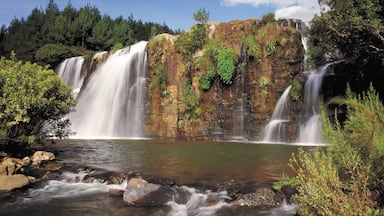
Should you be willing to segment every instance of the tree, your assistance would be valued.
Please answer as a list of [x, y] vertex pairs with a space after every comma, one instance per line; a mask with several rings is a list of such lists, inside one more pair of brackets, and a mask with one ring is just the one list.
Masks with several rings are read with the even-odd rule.
[[208, 22], [209, 18], [209, 12], [204, 9], [206, 8], [200, 8], [197, 12], [193, 14], [194, 20], [198, 22], [200, 24], [206, 24]]
[[91, 33], [93, 26], [97, 23], [100, 18], [100, 14], [99, 10], [95, 7], [88, 4], [86, 6], [80, 9], [78, 16], [75, 20], [75, 25], [81, 39], [81, 47], [86, 48], [86, 41], [89, 36]]
[[326, 3], [330, 9], [322, 12], [321, 16], [316, 16], [311, 22], [311, 28], [309, 32], [309, 42], [311, 58], [314, 64], [319, 65], [336, 58], [337, 51], [341, 52], [347, 58], [358, 60], [384, 58], [384, 13], [384, 0], [347, 0], [343, 1], [329, 0]]
[[101, 50], [110, 49], [113, 44], [112, 39], [112, 33], [113, 33], [111, 29], [112, 27], [112, 19], [108, 16], [105, 15], [100, 19], [92, 29], [92, 33], [90, 37], [89, 36], [89, 41], [94, 49]]
[[11, 60], [5, 59], [3, 56], [0, 60], [0, 130], [1, 138], [11, 142], [18, 141], [34, 141], [44, 137], [50, 131], [44, 131], [43, 127], [49, 122], [58, 128], [62, 129], [63, 117], [70, 112], [72, 106], [74, 105], [75, 101], [72, 97], [71, 88], [65, 85], [61, 79], [51, 70], [29, 62], [24, 63], [20, 61], [16, 61], [13, 55]]

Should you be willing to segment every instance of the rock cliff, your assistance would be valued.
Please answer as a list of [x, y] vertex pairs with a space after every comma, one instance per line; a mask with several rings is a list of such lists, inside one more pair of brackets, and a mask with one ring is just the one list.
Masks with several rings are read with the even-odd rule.
[[[280, 96], [288, 86], [292, 85], [290, 109], [294, 120], [296, 113], [299, 113], [301, 108], [300, 101], [303, 78], [300, 74], [304, 52], [301, 41], [300, 33], [294, 28], [282, 25], [276, 22], [266, 22], [262, 20], [251, 19], [242, 21], [238, 20], [227, 23], [207, 23], [207, 39], [196, 49], [191, 49], [192, 46], [185, 35], [194, 36], [193, 29], [178, 36], [163, 34], [155, 37], [148, 43], [148, 68], [147, 72], [148, 82], [147, 98], [145, 119], [146, 123], [145, 134], [150, 137], [184, 139], [256, 139], [260, 138], [262, 131], [272, 114], [275, 105]], [[232, 77], [226, 80], [217, 72], [211, 72], [220, 70], [219, 53], [223, 50], [228, 50], [236, 56], [231, 59], [235, 67]], [[291, 133], [295, 134], [295, 128], [291, 127]], [[224, 64], [225, 69], [230, 67]]]

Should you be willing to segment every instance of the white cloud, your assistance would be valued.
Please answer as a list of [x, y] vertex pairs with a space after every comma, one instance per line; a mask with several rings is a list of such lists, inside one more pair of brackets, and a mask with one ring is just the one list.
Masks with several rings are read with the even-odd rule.
[[313, 19], [314, 14], [319, 14], [320, 10], [319, 8], [307, 8], [300, 6], [291, 6], [289, 7], [284, 7], [276, 10], [275, 13], [275, 17], [278, 18], [291, 18], [300, 19], [303, 21], [309, 21]]
[[310, 21], [317, 12], [317, 15], [320, 11], [318, 0], [222, 0], [221, 3], [226, 6], [235, 6], [241, 4], [247, 4], [251, 5], [255, 7], [262, 5], [268, 5], [276, 8], [275, 16], [278, 18], [294, 18], [301, 19], [304, 21]]

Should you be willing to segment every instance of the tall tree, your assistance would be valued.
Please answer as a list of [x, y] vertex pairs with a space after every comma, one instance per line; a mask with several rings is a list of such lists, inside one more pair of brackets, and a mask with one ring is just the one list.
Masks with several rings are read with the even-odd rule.
[[109, 16], [105, 15], [96, 23], [96, 24], [92, 29], [92, 34], [89, 38], [89, 42], [91, 43], [92, 48], [99, 50], [103, 50], [111, 48], [113, 44], [112, 39], [112, 33], [113, 33], [111, 29], [113, 24], [112, 20]]
[[78, 31], [79, 35], [81, 39], [81, 46], [86, 49], [86, 41], [92, 31], [92, 27], [99, 21], [100, 17], [100, 13], [98, 9], [94, 6], [89, 5], [88, 3], [86, 6], [80, 9], [78, 16], [75, 21], [76, 28]]

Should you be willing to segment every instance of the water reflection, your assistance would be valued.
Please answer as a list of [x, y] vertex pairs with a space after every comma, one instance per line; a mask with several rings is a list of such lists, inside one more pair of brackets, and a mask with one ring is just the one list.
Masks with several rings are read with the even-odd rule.
[[68, 140], [64, 141], [60, 141], [55, 147], [62, 153], [58, 155], [58, 159], [64, 162], [81, 164], [105, 169], [115, 171], [131, 171], [176, 179], [178, 183], [183, 184], [194, 183], [198, 181], [225, 181], [233, 179], [241, 181], [254, 181], [261, 182], [277, 180], [284, 173], [289, 174], [290, 170], [287, 165], [288, 160], [292, 153], [297, 151], [298, 146], [280, 145], [271, 145], [261, 144], [253, 145], [245, 143], [201, 142], [188, 142], [145, 140], [134, 141], [132, 140]]

